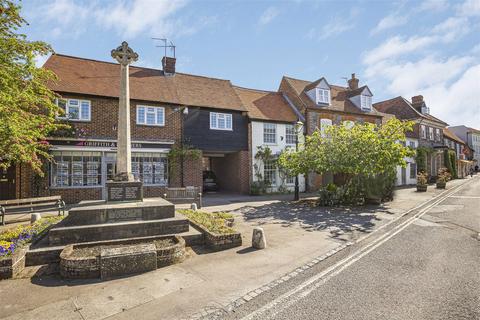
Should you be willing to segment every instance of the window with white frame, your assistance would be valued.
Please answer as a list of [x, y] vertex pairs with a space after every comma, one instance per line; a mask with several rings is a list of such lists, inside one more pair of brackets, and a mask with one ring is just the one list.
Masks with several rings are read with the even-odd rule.
[[285, 182], [286, 184], [291, 185], [295, 183], [295, 176], [287, 176]]
[[97, 152], [66, 152], [52, 151], [53, 160], [50, 167], [50, 181], [52, 187], [74, 187], [95, 186], [99, 186], [102, 184], [101, 177], [101, 153]]
[[417, 171], [416, 167], [416, 163], [410, 163], [410, 177], [411, 179], [415, 179], [416, 177], [417, 172], [415, 171]]
[[221, 130], [233, 130], [232, 121], [232, 114], [220, 113], [214, 112], [210, 112], [210, 129]]
[[144, 185], [155, 185], [166, 186], [168, 181], [168, 164], [166, 155], [155, 153], [133, 153], [132, 158], [132, 172], [135, 178], [143, 182]]
[[74, 121], [91, 121], [91, 103], [89, 100], [71, 99], [57, 99], [56, 102], [58, 106], [64, 110], [64, 115], [57, 117]]
[[371, 110], [372, 106], [372, 97], [370, 96], [365, 95], [361, 95], [361, 109], [364, 110]]
[[266, 161], [264, 164], [264, 181], [267, 185], [271, 186], [275, 186], [277, 183], [276, 172], [277, 170], [275, 161], [269, 160], [271, 161]]
[[330, 104], [330, 90], [326, 89], [317, 88], [316, 92], [317, 98], [317, 104]]
[[161, 107], [147, 106], [141, 105], [137, 105], [136, 112], [136, 120], [137, 124], [143, 125], [156, 126], [165, 126], [165, 108]]
[[422, 125], [420, 126], [421, 130], [421, 138], [426, 139], [427, 139], [426, 129], [425, 125]]
[[264, 143], [269, 144], [275, 144], [276, 142], [276, 124], [272, 123], [263, 123], [263, 137]]
[[436, 135], [435, 133], [435, 140], [439, 142], [441, 141], [441, 136], [440, 129], [436, 128], [435, 131]]
[[332, 120], [330, 119], [321, 119], [320, 122], [320, 131], [322, 136], [326, 135], [325, 134], [326, 129], [331, 126], [332, 126]]
[[427, 128], [429, 129], [429, 140], [435, 141], [434, 140], [434, 129], [431, 127]]
[[416, 143], [414, 141], [410, 141], [409, 143], [409, 147], [413, 149], [417, 148], [416, 147]]
[[287, 124], [285, 127], [286, 132], [285, 134], [285, 138], [286, 144], [295, 144], [297, 139], [296, 134], [295, 126], [291, 124]]

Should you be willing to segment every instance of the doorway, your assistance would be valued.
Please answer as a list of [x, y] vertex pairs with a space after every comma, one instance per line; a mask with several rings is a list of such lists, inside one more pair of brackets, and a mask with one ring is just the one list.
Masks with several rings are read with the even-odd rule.
[[407, 179], [406, 175], [407, 173], [407, 169], [406, 167], [402, 167], [401, 170], [401, 185], [406, 185], [407, 183], [406, 179]]
[[10, 166], [9, 168], [5, 169], [0, 169], [0, 200], [5, 200], [12, 199], [16, 198], [16, 178], [15, 180], [16, 167], [14, 166]]

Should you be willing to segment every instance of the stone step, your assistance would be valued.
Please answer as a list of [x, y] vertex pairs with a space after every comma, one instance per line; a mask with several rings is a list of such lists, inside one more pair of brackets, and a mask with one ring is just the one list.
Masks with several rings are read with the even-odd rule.
[[50, 246], [96, 241], [122, 239], [159, 235], [176, 234], [189, 231], [189, 220], [184, 218], [175, 217], [159, 220], [147, 220], [105, 223], [92, 225], [58, 226], [50, 229], [48, 236]]
[[[51, 246], [45, 245], [32, 247], [27, 251], [26, 256], [26, 266], [33, 266], [51, 264], [57, 264], [60, 260], [59, 256], [61, 252], [66, 246], [66, 245]], [[204, 244], [204, 235], [200, 232], [194, 228], [190, 227], [188, 231], [176, 234], [177, 236], [181, 236], [185, 241], [187, 246], [195, 246]], [[155, 239], [159, 236], [149, 236], [147, 237], [140, 237], [130, 238], [130, 240], [144, 240]], [[84, 242], [82, 243], [95, 244], [101, 244], [110, 240], [102, 241]], [[172, 234], [166, 234], [169, 235], [174, 235]]]
[[175, 215], [175, 209], [173, 204], [161, 198], [153, 198], [138, 202], [125, 202], [109, 203], [105, 201], [81, 201], [78, 206], [70, 209], [67, 216], [62, 223], [63, 226], [84, 225], [92, 225], [128, 221], [153, 220], [173, 218]]

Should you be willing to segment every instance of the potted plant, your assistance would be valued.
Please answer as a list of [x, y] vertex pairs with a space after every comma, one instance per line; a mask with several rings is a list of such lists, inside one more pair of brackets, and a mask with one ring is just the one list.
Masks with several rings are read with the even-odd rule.
[[425, 192], [427, 191], [428, 183], [428, 176], [427, 174], [423, 172], [419, 172], [417, 175], [417, 192]]
[[445, 189], [447, 181], [449, 181], [451, 176], [447, 168], [441, 168], [438, 173], [436, 183], [436, 188], [439, 189]]

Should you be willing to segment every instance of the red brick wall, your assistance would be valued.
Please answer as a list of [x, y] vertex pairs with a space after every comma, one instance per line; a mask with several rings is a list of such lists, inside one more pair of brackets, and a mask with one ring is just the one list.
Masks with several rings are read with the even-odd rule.
[[225, 157], [212, 158], [212, 171], [216, 174], [220, 192], [221, 191], [249, 194], [250, 182], [250, 178], [249, 151], [240, 151], [235, 153], [225, 155]]

